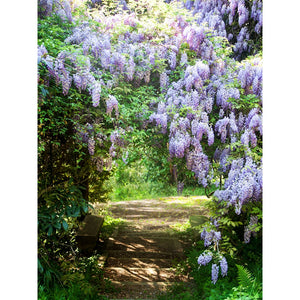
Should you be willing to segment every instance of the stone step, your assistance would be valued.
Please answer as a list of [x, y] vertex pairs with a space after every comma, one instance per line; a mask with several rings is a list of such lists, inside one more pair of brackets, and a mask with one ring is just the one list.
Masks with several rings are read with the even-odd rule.
[[104, 220], [104, 218], [100, 216], [92, 215], [86, 215], [78, 230], [76, 237], [77, 244], [79, 249], [85, 251], [89, 250], [89, 251], [93, 250], [96, 246], [97, 241], [99, 237], [101, 227], [102, 227]]
[[123, 258], [109, 257], [106, 261], [106, 266], [109, 267], [126, 267], [145, 268], [149, 267], [154, 268], [168, 268], [173, 266], [180, 261], [180, 259], [176, 259], [156, 258], [126, 258], [128, 257]]
[[189, 215], [188, 215], [184, 217], [176, 217], [174, 221], [174, 218], [170, 216], [169, 217], [161, 218], [150, 217], [138, 219], [136, 218], [130, 219], [130, 216], [125, 218], [128, 220], [130, 225], [137, 225], [140, 223], [145, 224], [143, 223], [154, 224], [160, 224], [165, 225], [179, 223], [185, 222], [189, 220]]
[[153, 268], [149, 267], [145, 268], [137, 268], [125, 267], [127, 268], [119, 267], [107, 267], [104, 271], [104, 278], [107, 278], [112, 281], [131, 281], [148, 282], [157, 281], [178, 282], [182, 282], [187, 281], [187, 276], [181, 274], [177, 275], [173, 269], [169, 268]]
[[143, 207], [138, 209], [136, 208], [125, 209], [117, 208], [112, 209], [111, 212], [114, 214], [120, 214], [122, 218], [127, 219], [134, 219], [155, 218], [160, 218], [175, 217], [188, 218], [191, 213], [201, 213], [201, 210], [198, 211], [194, 209], [192, 210], [175, 209], [171, 210], [163, 210], [161, 209], [157, 210], [145, 208], [144, 209]]
[[[133, 299], [144, 300], [156, 300], [158, 295], [166, 291], [172, 284], [171, 282], [166, 282], [144, 281], [111, 281], [112, 286], [119, 292], [115, 294], [109, 294], [109, 299], [122, 300], [129, 300]], [[127, 297], [130, 292], [130, 298]], [[125, 294], [124, 289], [127, 289]]]
[[117, 236], [115, 237], [110, 237], [106, 246], [107, 251], [114, 250], [130, 251], [165, 252], [183, 252], [180, 242], [176, 238], [168, 237], [170, 238], [162, 237], [151, 237], [129, 236]]
[[170, 230], [172, 226], [179, 223], [183, 224], [187, 222], [189, 218], [184, 218], [186, 219], [176, 219], [176, 221], [169, 220], [165, 219], [161, 220], [153, 219], [142, 219], [136, 220], [133, 222], [129, 223], [127, 227], [128, 229], [123, 229], [123, 233], [125, 230], [127, 231], [131, 230], [132, 231], [150, 231], [148, 230], [157, 231], [163, 231]]
[[184, 253], [180, 251], [181, 252], [174, 252], [176, 251], [170, 252], [166, 252], [158, 251], [160, 252], [155, 251], [149, 252], [151, 251], [132, 251], [114, 250], [110, 250], [108, 253], [108, 258], [112, 257], [117, 258], [143, 258], [164, 259], [184, 259], [185, 257]]
[[169, 228], [168, 228], [165, 230], [160, 230], [156, 231], [150, 230], [139, 230], [132, 228], [131, 227], [129, 232], [128, 228], [129, 227], [125, 228], [120, 228], [118, 231], [118, 235], [122, 235], [121, 234], [125, 235], [129, 237], [134, 236], [147, 237], [151, 237], [156, 238], [154, 237], [169, 238], [176, 237], [176, 232]]

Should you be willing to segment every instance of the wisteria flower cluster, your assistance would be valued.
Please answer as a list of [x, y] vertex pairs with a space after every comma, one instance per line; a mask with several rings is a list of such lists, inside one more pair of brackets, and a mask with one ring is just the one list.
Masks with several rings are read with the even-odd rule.
[[198, 258], [198, 264], [201, 265], [205, 266], [206, 265], [211, 261], [213, 257], [212, 253], [202, 253]]
[[57, 15], [64, 20], [65, 19], [66, 19], [70, 22], [72, 22], [73, 21], [70, 2], [66, 0], [60, 1], [62, 0], [39, 0], [38, 7], [38, 12], [40, 16], [48, 16], [52, 14], [56, 14]]
[[256, 231], [255, 231], [257, 223], [258, 223], [258, 216], [253, 215], [251, 216], [250, 217], [249, 225], [245, 226], [244, 235], [244, 241], [245, 243], [249, 243], [252, 235], [254, 236], [256, 235]]
[[245, 159], [241, 158], [233, 161], [229, 172], [228, 177], [225, 182], [223, 190], [217, 190], [214, 195], [221, 201], [225, 201], [229, 206], [235, 206], [235, 211], [238, 215], [241, 214], [242, 208], [244, 205], [251, 201], [262, 201], [262, 168], [257, 165], [249, 156]]
[[246, 94], [254, 94], [260, 99], [262, 99], [262, 79], [263, 75], [262, 64], [262, 59], [258, 59], [254, 59], [246, 62], [247, 63], [242, 64], [239, 70], [238, 75], [238, 79], [240, 83], [242, 88], [244, 89]]
[[217, 247], [221, 238], [221, 232], [217, 231], [216, 231], [212, 229], [208, 231], [204, 228], [201, 233], [201, 239], [205, 240], [204, 241], [204, 246], [210, 246], [213, 242], [216, 247]]
[[116, 153], [117, 148], [124, 148], [125, 146], [125, 140], [124, 136], [125, 134], [125, 130], [122, 128], [118, 128], [112, 132], [110, 136], [111, 144], [112, 142], [110, 149], [109, 148], [109, 153], [111, 157], [116, 157], [117, 153], [117, 151]]
[[[215, 35], [225, 37], [231, 42], [233, 43], [236, 56], [236, 58], [240, 59], [243, 53], [253, 54], [253, 47], [250, 41], [250, 31], [254, 31], [257, 36], [256, 39], [261, 39], [261, 35], [263, 23], [262, 10], [262, 1], [260, 0], [249, 1], [241, 0], [213, 0], [209, 1], [203, 0], [196, 0], [194, 1], [182, 1], [183, 5], [188, 9], [192, 11], [196, 19], [197, 24], [206, 24], [213, 31]], [[240, 30], [236, 31], [237, 25]]]
[[[215, 263], [212, 263], [211, 272], [211, 280], [213, 284], [216, 284], [219, 275], [219, 271], [221, 268], [221, 273], [222, 277], [225, 277], [227, 275], [228, 267], [227, 261], [225, 257], [223, 256], [217, 256], [215, 260], [218, 260], [219, 265]], [[208, 251], [209, 252], [206, 251], [199, 256], [197, 261], [198, 261], [199, 266], [205, 266], [212, 261], [214, 256], [212, 252]]]
[[119, 35], [116, 45], [111, 43], [113, 31], [111, 31], [114, 27], [126, 25], [134, 29], [138, 21], [134, 14], [129, 14], [124, 13], [124, 15], [119, 14], [111, 17], [94, 17], [95, 21], [106, 25], [105, 29], [96, 31], [92, 29], [88, 22], [84, 22], [75, 28], [72, 35], [66, 39], [66, 43], [81, 45], [84, 55], [91, 54], [98, 62], [100, 59], [101, 67], [105, 70], [107, 70], [118, 78], [121, 77], [127, 81], [134, 81], [138, 86], [142, 82], [149, 83], [151, 77], [151, 73], [160, 70], [160, 83], [163, 91], [168, 87], [169, 81], [167, 73], [163, 70], [161, 72], [157, 57], [161, 62], [166, 61], [172, 71], [176, 66], [179, 47], [183, 41], [178, 37], [169, 38], [168, 36], [165, 36], [163, 41], [159, 44], [148, 43], [144, 34], [129, 30], [125, 31]]

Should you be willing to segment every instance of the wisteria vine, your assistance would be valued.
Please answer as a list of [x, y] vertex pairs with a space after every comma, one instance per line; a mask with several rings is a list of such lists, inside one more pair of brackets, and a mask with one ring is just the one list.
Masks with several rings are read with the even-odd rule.
[[[92, 107], [99, 107], [103, 101], [108, 116], [118, 119], [120, 115], [118, 98], [111, 91], [123, 81], [139, 86], [154, 83], [158, 84], [161, 94], [159, 101], [149, 108], [152, 112], [148, 121], [148, 126], [156, 126], [158, 133], [166, 135], [170, 162], [180, 159], [185, 162], [186, 169], [192, 172], [199, 184], [208, 187], [214, 184], [220, 188], [214, 194], [215, 200], [224, 203], [238, 215], [244, 214], [249, 203], [262, 203], [262, 173], [261, 146], [263, 132], [262, 123], [262, 57], [258, 53], [261, 48], [262, 18], [262, 2], [258, 0], [249, 1], [239, 0], [184, 1], [184, 7], [191, 12], [193, 17], [189, 19], [181, 15], [175, 15], [162, 21], [163, 25], [170, 30], [171, 34], [161, 32], [151, 33], [143, 29], [143, 20], [123, 1], [118, 2], [122, 11], [110, 17], [102, 13], [100, 8], [88, 16], [89, 20], [79, 20], [65, 43], [73, 46], [72, 50], [64, 50], [55, 57], [49, 54], [44, 45], [38, 46], [38, 64], [44, 64], [48, 72], [44, 79], [45, 84], [52, 78], [62, 89], [63, 94], [67, 95], [73, 84], [80, 93], [85, 92], [90, 96]], [[88, 151], [101, 172], [105, 166], [108, 170], [119, 149], [126, 148], [125, 130], [117, 125], [109, 136], [95, 131], [92, 123], [76, 127], [78, 138], [87, 145]], [[226, 276], [228, 268], [227, 260], [219, 248], [222, 238], [217, 222], [213, 221], [210, 228], [204, 227], [201, 234], [205, 246], [214, 250], [207, 250], [198, 257], [198, 266], [204, 266], [212, 262], [211, 279], [215, 285], [219, 275]], [[39, 0], [39, 15], [46, 16], [54, 13], [73, 23], [71, 2], [56, 0]], [[248, 244], [257, 231], [259, 218], [252, 213], [249, 221], [244, 227], [244, 242]], [[111, 144], [107, 158], [103, 159], [95, 156], [95, 146], [109, 140]], [[178, 191], [182, 192], [184, 185], [183, 181], [178, 181]], [[247, 54], [258, 54], [252, 57], [242, 60]], [[181, 75], [174, 78], [173, 73], [181, 70]], [[170, 1], [173, 6], [182, 1]], [[122, 160], [126, 163], [128, 151]], [[109, 73], [109, 79], [104, 75]]]

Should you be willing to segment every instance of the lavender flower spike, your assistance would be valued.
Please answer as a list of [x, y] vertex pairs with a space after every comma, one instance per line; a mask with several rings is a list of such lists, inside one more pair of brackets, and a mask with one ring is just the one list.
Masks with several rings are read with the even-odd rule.
[[221, 262], [220, 260], [221, 274], [223, 277], [227, 275], [228, 267], [228, 265], [225, 257], [222, 257]]
[[198, 261], [197, 259], [199, 265], [203, 265], [204, 266], [208, 264], [212, 259], [212, 254], [208, 253], [209, 254], [202, 254], [198, 257]]
[[217, 264], [212, 264], [212, 271], [211, 275], [212, 283], [215, 284], [216, 284], [216, 283], [218, 279], [219, 266], [215, 265]]

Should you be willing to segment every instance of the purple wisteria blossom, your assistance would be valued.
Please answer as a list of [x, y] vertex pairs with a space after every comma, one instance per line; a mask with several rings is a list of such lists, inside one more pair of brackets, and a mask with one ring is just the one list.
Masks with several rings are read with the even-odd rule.
[[248, 226], [245, 227], [244, 234], [244, 241], [245, 243], [249, 243], [250, 241], [251, 235], [255, 235], [255, 228], [258, 222], [258, 217], [253, 215], [251, 217], [250, 215], [250, 220]]
[[227, 261], [225, 257], [222, 257], [221, 261], [220, 259], [221, 274], [224, 278], [227, 274], [228, 268], [228, 266]]
[[190, 91], [193, 86], [197, 89], [199, 89], [203, 87], [205, 81], [209, 78], [210, 73], [209, 66], [201, 61], [199, 59], [194, 66], [189, 66], [186, 68], [184, 80], [185, 80], [185, 86], [187, 91]]
[[169, 54], [169, 58], [168, 60], [170, 67], [171, 70], [174, 70], [176, 66], [176, 53], [173, 51], [172, 50]]
[[183, 36], [186, 40], [189, 45], [191, 50], [198, 51], [199, 51], [200, 46], [203, 42], [205, 38], [204, 28], [194, 25], [192, 26], [186, 26], [182, 34]]
[[106, 113], [110, 115], [113, 109], [115, 109], [115, 110], [117, 117], [119, 113], [118, 108], [118, 102], [116, 98], [114, 96], [110, 95], [109, 94], [109, 98], [106, 101], [107, 109]]
[[197, 260], [199, 265], [203, 265], [204, 266], [208, 264], [212, 259], [212, 257], [213, 257], [211, 253], [206, 253], [201, 254], [198, 258], [198, 260]]
[[218, 280], [219, 266], [215, 265], [217, 264], [212, 264], [211, 279], [213, 284], [216, 284], [217, 280]]
[[166, 113], [154, 113], [149, 117], [149, 121], [151, 122], [155, 121], [157, 126], [160, 126], [161, 128], [162, 133], [166, 133], [167, 131], [167, 125], [168, 117]]
[[215, 129], [218, 134], [219, 134], [221, 138], [221, 142], [224, 143], [225, 143], [227, 135], [228, 130], [229, 130], [228, 126], [230, 122], [230, 119], [227, 117], [226, 117], [222, 119], [217, 121], [216, 126], [215, 124]]
[[120, 128], [118, 128], [112, 132], [110, 136], [110, 141], [111, 139], [112, 144], [120, 147], [124, 147], [125, 145], [124, 137], [125, 131], [124, 129]]
[[219, 245], [218, 244], [221, 239], [221, 232], [213, 230], [208, 231], [204, 228], [201, 233], [201, 239], [205, 240], [204, 241], [204, 245], [205, 247], [210, 246], [213, 242], [215, 245]]
[[224, 185], [224, 190], [217, 190], [214, 194], [219, 200], [226, 201], [229, 205], [233, 205], [235, 208], [235, 212], [239, 215], [244, 204], [248, 203], [250, 201], [261, 201], [262, 197], [262, 170], [250, 157], [247, 157], [244, 163], [244, 159], [233, 160], [230, 171]]
[[247, 22], [249, 16], [249, 12], [245, 6], [245, 4], [244, 0], [239, 0], [238, 5], [239, 22], [239, 26], [241, 27], [243, 25]]
[[95, 141], [93, 137], [91, 138], [89, 138], [88, 141], [88, 150], [90, 155], [94, 155], [95, 147]]
[[93, 106], [96, 107], [99, 105], [100, 98], [101, 92], [101, 84], [99, 82], [95, 82], [94, 86], [93, 84], [92, 94], [92, 98]]
[[169, 79], [167, 74], [166, 72], [162, 72], [160, 76], [160, 86], [163, 91], [166, 90], [167, 87], [169, 83]]
[[176, 136], [174, 136], [170, 138], [169, 147], [169, 151], [171, 159], [172, 157], [183, 158], [186, 150], [187, 149], [189, 148], [191, 141], [189, 134], [184, 134], [180, 132], [177, 131], [175, 135]]
[[193, 172], [194, 172], [199, 184], [202, 184], [204, 187], [207, 186], [207, 177], [209, 170], [210, 163], [209, 162], [207, 155], [206, 156], [202, 151], [201, 146], [199, 143], [199, 148], [189, 152], [186, 157], [187, 163], [187, 168]]

